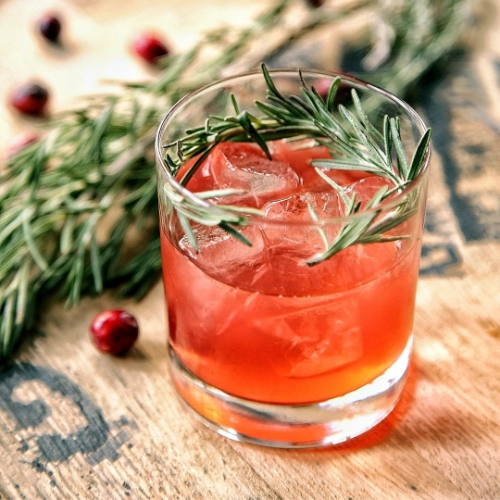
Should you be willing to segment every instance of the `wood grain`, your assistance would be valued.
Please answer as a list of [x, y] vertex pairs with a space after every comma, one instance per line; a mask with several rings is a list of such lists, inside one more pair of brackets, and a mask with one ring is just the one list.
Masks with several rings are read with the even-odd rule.
[[[500, 500], [500, 185], [498, 181], [500, 83], [498, 29], [500, 24], [496, 18], [480, 51], [452, 59], [448, 73], [427, 88], [420, 110], [434, 129], [435, 151], [415, 327], [415, 348], [409, 382], [395, 411], [375, 429], [345, 445], [323, 450], [293, 451], [273, 450], [232, 442], [203, 427], [186, 412], [173, 391], [167, 368], [164, 299], [160, 282], [142, 302], [118, 302], [109, 294], [68, 311], [50, 297], [45, 303], [38, 335], [28, 340], [13, 367], [0, 374], [0, 499], [245, 499], [316, 499], [363, 500], [367, 499]], [[126, 47], [131, 34], [142, 25], [159, 29], [181, 48], [190, 44], [201, 30], [222, 22], [243, 22], [271, 2], [218, 0], [213, 2], [61, 0], [5, 0], [0, 3], [1, 70], [0, 97], [4, 103], [11, 86], [36, 74], [52, 85], [54, 111], [67, 108], [82, 94], [98, 89], [100, 77], [135, 78], [151, 77], [150, 71], [132, 58]], [[124, 359], [100, 355], [88, 341], [88, 325], [97, 312], [118, 305], [129, 310], [140, 320], [141, 336], [137, 346]], [[32, 20], [48, 8], [60, 9], [66, 20], [66, 50], [51, 51], [32, 35]], [[0, 105], [0, 149], [15, 133], [33, 127], [37, 122], [18, 118], [6, 105]]]

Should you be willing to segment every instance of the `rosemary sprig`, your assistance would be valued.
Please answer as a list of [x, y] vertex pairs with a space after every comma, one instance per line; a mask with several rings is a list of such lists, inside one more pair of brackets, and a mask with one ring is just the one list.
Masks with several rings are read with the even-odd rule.
[[[165, 70], [152, 83], [118, 82], [120, 91], [115, 94], [91, 96], [81, 107], [55, 117], [48, 126], [46, 137], [14, 155], [0, 172], [0, 366], [7, 362], [35, 320], [43, 297], [56, 293], [70, 305], [77, 303], [82, 295], [97, 294], [109, 287], [125, 283], [124, 292], [143, 296], [154, 281], [160, 268], [153, 144], [154, 132], [165, 109], [187, 92], [223, 75], [253, 67], [257, 63], [279, 53], [286, 46], [325, 26], [333, 26], [368, 8], [380, 12], [384, 27], [396, 35], [389, 47], [381, 71], [374, 70], [367, 78], [401, 95], [432, 64], [453, 47], [467, 17], [464, 12], [472, 0], [443, 0], [444, 9], [436, 8], [434, 0], [400, 0], [401, 9], [383, 11], [377, 0], [356, 0], [343, 4], [332, 2], [319, 9], [307, 9], [301, 0], [279, 0], [276, 5], [248, 27], [238, 29], [222, 28], [206, 34], [196, 46], [183, 53], [167, 57], [164, 62]], [[126, 252], [136, 232], [144, 246], [134, 244], [134, 252]], [[426, 36], [418, 36], [423, 26], [429, 27]], [[380, 75], [387, 75], [390, 81], [378, 81]], [[378, 45], [376, 32], [371, 45]]]
[[[184, 162], [195, 157], [199, 156], [181, 181], [184, 185], [216, 145], [222, 142], [256, 142], [271, 160], [267, 141], [279, 139], [314, 139], [320, 144], [329, 148], [332, 159], [316, 160], [311, 162], [325, 182], [338, 192], [346, 207], [346, 215], [355, 217], [341, 228], [338, 235], [325, 251], [307, 261], [308, 265], [317, 265], [350, 245], [399, 240], [405, 235], [386, 237], [385, 232], [400, 225], [415, 213], [418, 197], [409, 195], [399, 205], [379, 218], [381, 210], [376, 210], [387, 197], [409, 185], [421, 172], [428, 159], [431, 130], [427, 129], [417, 145], [412, 161], [408, 163], [400, 133], [398, 118], [385, 115], [383, 121], [383, 130], [377, 130], [367, 116], [356, 90], [352, 89], [354, 111], [349, 110], [340, 103], [335, 114], [335, 97], [341, 83], [340, 76], [334, 80], [324, 100], [313, 87], [309, 88], [299, 70], [299, 76], [302, 86], [302, 96], [282, 94], [275, 84], [267, 67], [263, 63], [262, 70], [267, 89], [267, 102], [255, 101], [255, 107], [263, 114], [256, 116], [241, 109], [232, 95], [232, 102], [235, 114], [224, 118], [210, 116], [203, 125], [189, 130], [186, 135], [166, 148], [175, 148], [176, 156], [166, 153], [166, 163], [174, 177]], [[205, 192], [190, 198], [176, 192], [174, 186], [167, 184], [165, 188], [167, 202], [177, 213], [193, 247], [197, 248], [195, 235], [189, 224], [189, 220], [206, 225], [218, 225], [232, 235], [250, 244], [237, 229], [249, 224], [249, 216], [241, 213], [241, 207], [200, 203], [200, 196], [205, 200], [220, 196], [219, 191]], [[394, 184], [393, 189], [381, 188], [368, 203], [365, 211], [360, 211], [360, 204], [356, 199], [356, 193], [349, 199], [343, 189], [323, 173], [321, 169], [355, 170], [368, 172], [387, 179]], [[312, 219], [317, 219], [313, 212]]]

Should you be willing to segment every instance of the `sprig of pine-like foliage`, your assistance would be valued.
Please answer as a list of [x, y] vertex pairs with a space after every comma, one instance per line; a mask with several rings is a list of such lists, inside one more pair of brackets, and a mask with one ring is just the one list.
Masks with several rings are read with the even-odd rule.
[[[306, 262], [311, 266], [324, 261], [350, 245], [389, 241], [406, 237], [402, 234], [387, 236], [386, 232], [401, 225], [417, 212], [418, 196], [413, 192], [380, 218], [380, 204], [396, 191], [400, 192], [420, 175], [428, 161], [431, 130], [427, 129], [421, 137], [409, 162], [403, 144], [398, 117], [384, 115], [380, 131], [371, 122], [356, 91], [352, 88], [353, 111], [338, 103], [335, 98], [343, 79], [335, 77], [326, 96], [322, 97], [314, 87], [309, 87], [299, 70], [297, 77], [301, 83], [301, 95], [284, 95], [277, 87], [267, 67], [263, 63], [262, 72], [266, 87], [266, 101], [257, 100], [254, 104], [261, 114], [257, 115], [240, 108], [236, 99], [232, 96], [234, 115], [224, 117], [211, 115], [204, 120], [202, 125], [190, 128], [185, 135], [173, 143], [164, 145], [166, 151], [165, 160], [172, 176], [176, 176], [185, 161], [194, 160], [179, 182], [185, 185], [214, 148], [222, 142], [253, 142], [259, 145], [268, 158], [272, 159], [267, 142], [282, 139], [312, 139], [329, 149], [332, 159], [314, 160], [311, 166], [339, 194], [345, 205], [347, 216], [356, 216], [343, 226], [333, 242], [326, 241], [327, 249]], [[185, 197], [175, 189], [175, 185], [168, 183], [164, 186], [166, 203], [175, 211], [193, 247], [198, 248], [195, 232], [191, 229], [191, 221], [211, 227], [216, 224], [246, 244], [251, 244], [238, 229], [249, 224], [251, 213], [259, 212], [248, 207], [208, 204], [205, 200], [219, 198], [231, 190], [196, 193], [194, 197]], [[363, 171], [386, 179], [394, 185], [391, 190], [387, 184], [376, 193], [363, 210], [355, 192], [351, 197], [337, 184], [326, 175], [322, 169]]]

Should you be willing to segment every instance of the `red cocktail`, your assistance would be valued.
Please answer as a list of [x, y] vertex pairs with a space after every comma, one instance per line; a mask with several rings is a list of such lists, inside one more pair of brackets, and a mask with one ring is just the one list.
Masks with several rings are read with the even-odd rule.
[[[160, 160], [160, 204], [163, 275], [168, 308], [171, 365], [174, 382], [181, 396], [205, 422], [229, 437], [275, 446], [318, 446], [342, 441], [372, 427], [392, 409], [402, 389], [410, 353], [425, 199], [425, 169], [416, 179], [397, 189], [391, 176], [378, 175], [372, 171], [328, 168], [337, 155], [322, 139], [300, 137], [295, 140], [267, 140], [267, 151], [255, 142], [222, 141], [203, 155], [181, 163], [174, 175], [167, 175]], [[253, 85], [259, 74], [233, 79], [201, 91], [176, 110], [159, 133], [162, 142], [172, 139], [167, 134], [176, 119], [198, 120], [191, 106], [214, 106], [222, 91], [241, 89], [241, 78]], [[382, 98], [401, 114], [400, 123], [408, 127], [417, 125], [415, 143], [423, 128], [411, 111], [385, 94]], [[238, 237], [217, 217], [231, 206], [230, 216], [243, 217], [236, 225]], [[297, 84], [294, 72], [280, 72], [275, 78]], [[372, 208], [370, 204], [378, 193], [385, 194], [380, 204]], [[364, 84], [346, 81], [361, 93]], [[313, 81], [326, 76], [313, 73], [307, 77]], [[245, 87], [242, 99], [257, 89]], [[202, 211], [193, 215], [192, 200]], [[187, 210], [179, 196], [187, 196]], [[328, 254], [335, 243], [342, 248]], [[354, 210], [348, 200], [358, 203]]]

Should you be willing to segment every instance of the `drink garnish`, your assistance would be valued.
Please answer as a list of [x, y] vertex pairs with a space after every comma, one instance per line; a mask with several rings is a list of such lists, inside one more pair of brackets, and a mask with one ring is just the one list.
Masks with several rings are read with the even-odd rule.
[[[203, 124], [187, 131], [184, 137], [165, 146], [165, 161], [172, 175], [176, 177], [185, 161], [195, 160], [179, 181], [184, 187], [218, 144], [225, 142], [253, 142], [260, 146], [268, 158], [272, 159], [267, 142], [282, 139], [313, 139], [320, 145], [328, 148], [332, 158], [311, 160], [311, 166], [339, 195], [345, 206], [347, 216], [352, 216], [342, 227], [333, 241], [327, 242], [325, 250], [306, 261], [310, 265], [318, 264], [351, 245], [393, 241], [407, 237], [403, 234], [386, 236], [387, 231], [399, 226], [417, 211], [418, 190], [413, 191], [390, 210], [382, 210], [382, 202], [395, 193], [401, 192], [418, 177], [428, 162], [431, 131], [428, 127], [420, 139], [409, 162], [403, 144], [398, 117], [384, 116], [381, 131], [371, 123], [356, 90], [351, 91], [353, 103], [352, 110], [336, 102], [336, 94], [342, 82], [342, 77], [335, 77], [326, 96], [322, 97], [313, 86], [308, 86], [300, 70], [298, 75], [302, 83], [301, 95], [288, 96], [280, 92], [265, 64], [261, 66], [267, 89], [267, 101], [255, 101], [256, 108], [262, 113], [258, 116], [240, 108], [234, 96], [231, 96], [235, 115], [225, 117], [209, 116]], [[175, 187], [167, 183], [164, 187], [167, 205], [176, 210], [178, 217], [192, 245], [196, 248], [196, 237], [191, 227], [190, 221], [208, 225], [218, 225], [246, 244], [252, 244], [237, 229], [249, 224], [251, 215], [262, 215], [257, 209], [249, 207], [246, 214], [241, 206], [219, 206], [206, 201], [232, 193], [228, 190], [197, 193], [189, 197], [175, 192]], [[333, 169], [363, 171], [389, 180], [394, 187], [383, 186], [363, 208], [355, 192], [350, 196], [336, 183], [327, 176], [322, 169]], [[316, 219], [311, 213], [311, 223]]]

